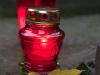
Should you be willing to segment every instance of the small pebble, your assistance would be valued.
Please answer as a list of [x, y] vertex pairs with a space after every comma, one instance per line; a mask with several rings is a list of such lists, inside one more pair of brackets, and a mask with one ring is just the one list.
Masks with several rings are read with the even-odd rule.
[[73, 47], [69, 47], [70, 50], [73, 50]]
[[91, 45], [93, 46], [90, 46], [91, 49], [95, 49], [95, 46]]

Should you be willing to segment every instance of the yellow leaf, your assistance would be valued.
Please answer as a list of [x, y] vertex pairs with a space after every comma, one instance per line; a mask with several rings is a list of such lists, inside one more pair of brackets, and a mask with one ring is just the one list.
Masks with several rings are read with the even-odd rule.
[[47, 75], [78, 75], [83, 71], [75, 69], [67, 70], [63, 70], [57, 69], [55, 70], [54, 70], [48, 73], [50, 74]]
[[60, 72], [60, 69], [56, 69], [48, 73], [48, 75], [54, 75], [58, 72]]
[[75, 69], [72, 69], [68, 71], [67, 74], [70, 75], [78, 75], [83, 71]]
[[30, 75], [40, 75], [34, 72], [30, 72], [30, 73], [27, 74]]

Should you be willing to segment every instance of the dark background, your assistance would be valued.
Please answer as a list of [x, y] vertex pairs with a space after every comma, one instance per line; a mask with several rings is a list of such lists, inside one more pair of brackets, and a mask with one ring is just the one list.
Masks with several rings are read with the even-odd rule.
[[[56, 7], [60, 9], [61, 14], [64, 14], [61, 16], [66, 17], [76, 15], [81, 15], [86, 14], [84, 15], [89, 14], [96, 14], [100, 13], [100, 0], [56, 0]], [[2, 16], [15, 17], [16, 15], [16, 9], [17, 3], [16, 5], [16, 0], [0, 0], [0, 16]]]

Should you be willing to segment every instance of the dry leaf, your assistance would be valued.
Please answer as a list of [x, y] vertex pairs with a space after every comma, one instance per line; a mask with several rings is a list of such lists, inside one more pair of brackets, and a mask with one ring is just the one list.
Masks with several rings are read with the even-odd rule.
[[83, 71], [75, 69], [67, 70], [63, 70], [57, 69], [55, 70], [54, 70], [48, 73], [50, 74], [47, 75], [78, 75]]
[[27, 74], [30, 75], [40, 75], [34, 72], [30, 72], [30, 73]]

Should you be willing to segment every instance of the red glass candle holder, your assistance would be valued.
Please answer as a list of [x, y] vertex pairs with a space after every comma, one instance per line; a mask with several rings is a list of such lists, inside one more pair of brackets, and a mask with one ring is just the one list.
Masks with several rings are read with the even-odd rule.
[[28, 11], [27, 17], [26, 20], [26, 26], [20, 30], [19, 34], [21, 39], [22, 46], [24, 55], [25, 55], [25, 62], [24, 67], [27, 71], [32, 72], [32, 71], [34, 72], [43, 73], [43, 74], [53, 70], [55, 69], [57, 64], [56, 59], [60, 51], [65, 34], [64, 35], [63, 29], [62, 31], [59, 27], [59, 13], [58, 9], [54, 8], [40, 7], [39, 8], [37, 7], [31, 8], [31, 7], [27, 9]]
[[25, 27], [26, 11], [26, 7], [27, 8], [30, 6], [46, 6], [55, 7], [55, 1], [57, 0], [17, 0], [17, 7], [18, 21], [18, 28], [19, 30], [24, 27]]
[[37, 6], [46, 6], [55, 7], [55, 4], [56, 0], [35, 0], [34, 5]]

